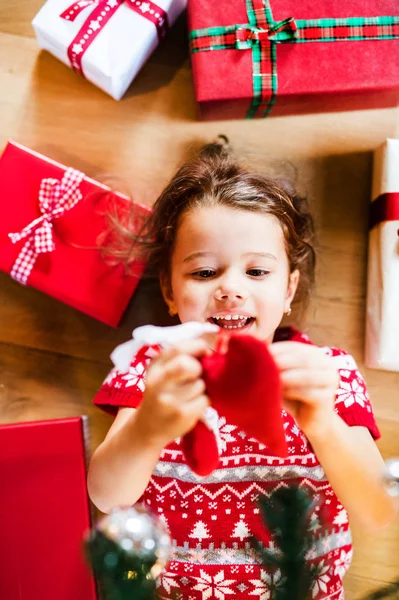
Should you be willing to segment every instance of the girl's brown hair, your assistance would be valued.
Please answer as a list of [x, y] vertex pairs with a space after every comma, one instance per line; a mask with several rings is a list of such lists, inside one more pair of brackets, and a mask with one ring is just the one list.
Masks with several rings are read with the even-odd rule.
[[182, 165], [157, 200], [149, 220], [139, 234], [132, 233], [132, 223], [118, 224], [124, 243], [124, 249], [119, 253], [128, 263], [135, 259], [140, 251], [151, 267], [155, 269], [158, 275], [167, 280], [177, 232], [183, 214], [193, 208], [205, 205], [211, 206], [217, 204], [237, 209], [272, 215], [278, 219], [283, 231], [290, 270], [298, 269], [300, 273], [300, 282], [296, 297], [306, 303], [313, 285], [316, 259], [313, 243], [314, 230], [312, 217], [306, 199], [295, 192], [287, 182], [252, 172], [239, 163], [233, 156], [229, 148], [227, 138], [219, 136], [218, 141], [204, 146], [194, 159]]

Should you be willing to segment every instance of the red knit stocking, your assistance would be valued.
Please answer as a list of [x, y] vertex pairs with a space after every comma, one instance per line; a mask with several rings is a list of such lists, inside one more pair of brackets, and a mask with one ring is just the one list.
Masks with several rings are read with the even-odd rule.
[[[287, 456], [287, 446], [281, 413], [281, 389], [278, 369], [265, 343], [249, 335], [239, 335], [230, 337], [227, 352], [224, 354], [218, 351], [202, 359], [203, 376], [212, 405], [220, 416], [224, 416], [227, 422], [236, 425], [249, 436], [268, 446], [273, 453], [283, 457]], [[207, 475], [215, 469], [219, 462], [219, 457], [215, 434], [200, 420], [193, 429], [182, 438], [183, 450], [188, 464], [198, 474]]]

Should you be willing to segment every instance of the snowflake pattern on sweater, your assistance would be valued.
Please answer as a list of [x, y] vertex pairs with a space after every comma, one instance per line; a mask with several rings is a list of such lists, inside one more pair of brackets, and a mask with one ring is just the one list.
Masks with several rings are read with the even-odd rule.
[[[289, 455], [284, 459], [272, 454], [266, 446], [251, 438], [223, 418], [219, 418], [219, 430], [222, 444], [220, 461], [217, 469], [207, 477], [201, 477], [192, 472], [185, 461], [179, 439], [164, 448], [141, 500], [160, 516], [171, 534], [174, 552], [171, 560], [157, 582], [157, 595], [162, 600], [227, 600], [231, 597], [237, 600], [273, 600], [275, 589], [284, 583], [281, 571], [260, 565], [250, 543], [254, 535], [272, 552], [278, 553], [271, 535], [266, 529], [261, 517], [258, 502], [261, 497], [271, 497], [276, 490], [288, 484], [296, 484], [308, 491], [317, 503], [309, 524], [312, 545], [307, 558], [317, 569], [311, 592], [313, 600], [344, 600], [342, 578], [350, 565], [352, 553], [351, 537], [347, 513], [337, 498], [307, 440], [289, 413], [282, 411]], [[353, 358], [344, 351], [325, 347], [324, 351], [333, 359], [340, 373], [340, 385], [336, 395], [335, 410], [348, 424], [366, 426], [376, 440], [379, 436], [366, 386]], [[141, 348], [131, 363], [128, 373], [120, 374], [115, 368], [109, 373], [93, 403], [112, 413], [122, 406], [138, 407], [145, 385], [145, 371], [149, 361], [160, 349], [156, 347]], [[308, 337], [291, 328], [286, 328], [278, 332], [279, 338], [311, 343]]]

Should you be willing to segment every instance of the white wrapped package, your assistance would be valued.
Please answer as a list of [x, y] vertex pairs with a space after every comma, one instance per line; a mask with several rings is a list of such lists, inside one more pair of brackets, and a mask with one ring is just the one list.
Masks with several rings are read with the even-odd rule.
[[365, 362], [367, 367], [399, 372], [399, 212], [399, 139], [388, 139], [376, 152], [374, 158], [373, 182], [369, 239], [366, 320]]
[[117, 100], [121, 98], [140, 69], [179, 15], [185, 8], [187, 0], [157, 0], [153, 2], [149, 0], [79, 0], [75, 2], [68, 0], [48, 0], [35, 17], [32, 23], [40, 47], [46, 50]]

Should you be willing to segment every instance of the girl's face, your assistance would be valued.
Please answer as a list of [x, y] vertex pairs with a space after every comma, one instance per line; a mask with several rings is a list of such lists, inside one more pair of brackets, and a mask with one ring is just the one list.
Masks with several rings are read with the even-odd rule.
[[270, 342], [284, 314], [288, 310], [297, 288], [299, 271], [290, 272], [283, 234], [280, 224], [274, 216], [216, 205], [212, 207], [201, 207], [184, 214], [178, 230], [171, 262], [171, 280], [169, 284], [162, 282], [164, 296], [170, 308], [174, 308], [182, 322], [194, 321], [215, 323], [228, 331], [235, 333], [249, 333]]

